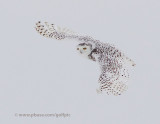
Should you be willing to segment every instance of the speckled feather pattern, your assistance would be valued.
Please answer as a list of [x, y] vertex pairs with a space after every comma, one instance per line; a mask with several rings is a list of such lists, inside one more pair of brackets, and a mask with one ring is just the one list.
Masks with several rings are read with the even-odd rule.
[[35, 27], [38, 32], [39, 33], [43, 36], [56, 39], [58, 40], [67, 39], [73, 39], [78, 41], [82, 43], [89, 44], [91, 45], [93, 49], [92, 48], [91, 57], [92, 55], [95, 59], [95, 61], [99, 63], [101, 71], [101, 73], [98, 81], [99, 83], [100, 84], [98, 89], [97, 90], [98, 93], [100, 93], [104, 92], [108, 94], [112, 94], [116, 96], [119, 95], [120, 95], [125, 91], [126, 91], [128, 87], [127, 84], [129, 77], [129, 75], [126, 64], [128, 62], [131, 66], [135, 66], [135, 63], [130, 59], [123, 54], [125, 53], [123, 53], [115, 47], [107, 43], [100, 42], [99, 40], [96, 40], [91, 37], [87, 36], [83, 36], [74, 34], [67, 32], [68, 30], [65, 32], [64, 30], [63, 32], [57, 29], [56, 29], [54, 24], [48, 24], [46, 21], [45, 24], [41, 24], [41, 22], [37, 22]]

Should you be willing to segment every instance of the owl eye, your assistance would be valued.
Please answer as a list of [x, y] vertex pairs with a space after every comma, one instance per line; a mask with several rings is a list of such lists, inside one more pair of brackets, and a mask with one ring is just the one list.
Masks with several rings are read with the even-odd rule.
[[79, 48], [76, 49], [79, 50]]
[[83, 50], [86, 50], [88, 48], [83, 48]]

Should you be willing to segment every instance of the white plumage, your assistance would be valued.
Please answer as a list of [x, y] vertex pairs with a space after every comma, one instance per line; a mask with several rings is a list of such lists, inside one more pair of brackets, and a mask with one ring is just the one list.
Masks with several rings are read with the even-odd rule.
[[80, 42], [77, 47], [77, 51], [82, 55], [87, 58], [93, 61], [95, 61], [99, 63], [101, 69], [101, 73], [98, 81], [100, 85], [98, 89], [97, 90], [98, 94], [104, 92], [108, 94], [119, 95], [123, 93], [123, 92], [127, 90], [127, 84], [129, 77], [129, 75], [127, 67], [127, 63], [132, 66], [136, 66], [135, 65], [134, 61], [125, 56], [121, 51], [112, 45], [108, 44], [109, 43], [104, 43], [94, 39], [88, 36], [84, 36], [78, 35], [69, 30], [65, 28], [61, 28], [52, 24], [48, 24], [46, 21], [43, 25], [39, 22], [38, 22], [35, 27], [38, 32], [42, 35], [46, 37], [53, 38], [58, 40], [67, 39], [74, 39]]

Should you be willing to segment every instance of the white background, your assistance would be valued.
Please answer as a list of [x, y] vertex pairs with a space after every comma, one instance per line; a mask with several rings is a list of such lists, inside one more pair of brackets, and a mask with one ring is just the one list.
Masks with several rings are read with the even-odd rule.
[[[160, 83], [159, 79], [160, 73], [160, 54], [160, 4], [159, 0], [72, 0], [1, 0], [0, 3], [0, 64], [0, 123], [3, 124], [160, 124]], [[115, 44], [119, 48], [123, 50], [126, 54], [136, 62], [136, 66], [132, 72], [128, 91], [124, 94], [118, 97], [105, 95], [99, 95], [95, 92], [98, 85], [98, 79], [100, 74], [98, 65], [77, 55], [75, 47], [79, 42], [65, 40], [59, 41], [42, 37], [34, 29], [35, 23], [40, 20], [67, 27], [77, 32], [87, 34], [101, 41]], [[72, 115], [68, 118], [38, 117], [33, 118], [15, 117], [15, 113], [24, 113], [28, 114], [37, 113], [68, 113]]]

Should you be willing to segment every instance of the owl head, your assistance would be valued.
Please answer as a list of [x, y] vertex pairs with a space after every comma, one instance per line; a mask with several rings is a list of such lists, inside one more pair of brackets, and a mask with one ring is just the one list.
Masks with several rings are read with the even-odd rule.
[[90, 44], [84, 43], [79, 44], [77, 46], [77, 50], [79, 54], [85, 57], [88, 57], [89, 53], [90, 54], [92, 50], [92, 45]]

